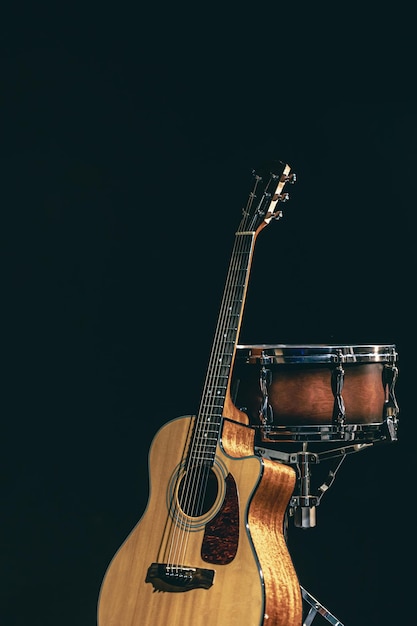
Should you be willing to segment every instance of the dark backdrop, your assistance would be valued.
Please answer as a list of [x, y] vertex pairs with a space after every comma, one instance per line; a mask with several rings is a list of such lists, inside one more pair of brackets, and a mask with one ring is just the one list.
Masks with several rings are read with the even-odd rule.
[[[396, 387], [401, 416], [399, 442], [349, 456], [317, 510], [317, 528], [304, 531], [289, 526], [289, 544], [301, 583], [347, 626], [401, 624], [413, 615], [409, 568], [404, 565], [415, 552], [412, 476], [415, 472], [413, 394], [415, 293], [414, 228], [417, 114], [414, 101], [396, 89], [403, 83], [393, 71], [409, 56], [386, 46], [360, 22], [350, 31], [331, 30], [298, 30], [294, 14], [284, 43], [268, 14], [257, 17], [259, 43], [253, 42], [251, 13], [237, 26], [234, 12], [214, 11], [185, 28], [185, 12], [126, 12], [118, 7], [52, 13], [38, 9], [23, 13], [4, 37], [1, 170], [2, 174], [3, 327], [2, 508], [1, 622], [6, 626], [94, 626], [99, 586], [110, 559], [145, 510], [148, 492], [147, 451], [158, 428], [169, 420], [197, 410], [235, 230], [252, 184], [251, 172], [270, 158], [288, 161], [299, 176], [281, 221], [272, 223], [258, 238], [241, 334], [241, 343], [395, 343], [399, 354], [399, 378]], [[372, 88], [375, 78], [381, 79], [382, 91]]]

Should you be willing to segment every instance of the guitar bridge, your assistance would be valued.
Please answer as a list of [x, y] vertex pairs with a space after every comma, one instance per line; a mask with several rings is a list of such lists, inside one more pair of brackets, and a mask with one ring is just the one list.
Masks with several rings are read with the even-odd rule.
[[183, 592], [199, 588], [209, 589], [212, 586], [214, 577], [214, 570], [156, 563], [152, 563], [148, 569], [145, 583], [149, 582], [153, 585], [154, 591]]

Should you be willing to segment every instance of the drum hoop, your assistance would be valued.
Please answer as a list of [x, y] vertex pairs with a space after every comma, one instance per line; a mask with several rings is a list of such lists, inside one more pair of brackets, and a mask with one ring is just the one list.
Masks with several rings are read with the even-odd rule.
[[306, 425], [278, 426], [269, 428], [262, 425], [253, 426], [255, 430], [262, 433], [264, 446], [266, 441], [271, 443], [305, 441], [385, 441], [387, 438], [383, 431], [384, 422], [367, 424], [346, 424], [342, 432], [339, 426], [329, 424], [323, 425]]
[[246, 363], [265, 364], [319, 363], [373, 363], [377, 362], [390, 363], [396, 362], [398, 356], [395, 344], [354, 344], [350, 345], [310, 344], [306, 345], [296, 344], [240, 344], [236, 346], [236, 360], [244, 359]]

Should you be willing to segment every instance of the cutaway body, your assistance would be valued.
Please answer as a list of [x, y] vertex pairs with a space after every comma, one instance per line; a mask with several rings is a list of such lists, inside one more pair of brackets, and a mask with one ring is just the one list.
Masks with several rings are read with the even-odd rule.
[[142, 517], [115, 555], [106, 572], [100, 593], [98, 611], [98, 626], [301, 626], [301, 600], [300, 589], [283, 534], [283, 517], [295, 483], [294, 471], [289, 467], [259, 458], [250, 453], [253, 449], [253, 430], [244, 425], [225, 420], [214, 463], [209, 473], [209, 486], [204, 503], [197, 516], [181, 489], [186, 471], [183, 458], [191, 440], [195, 418], [188, 416], [168, 422], [155, 436], [149, 455], [150, 492], [148, 505]]

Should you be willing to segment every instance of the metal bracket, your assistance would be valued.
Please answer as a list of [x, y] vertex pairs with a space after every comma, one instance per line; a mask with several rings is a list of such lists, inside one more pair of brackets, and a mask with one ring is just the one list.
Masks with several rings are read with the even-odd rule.
[[303, 622], [303, 626], [310, 626], [317, 614], [318, 614], [325, 618], [328, 622], [334, 626], [344, 626], [340, 620], [339, 620], [331, 613], [315, 598], [309, 593], [301, 586], [300, 586], [303, 599], [310, 607], [310, 608]]
[[[351, 445], [318, 453], [307, 451], [307, 444], [303, 444], [303, 450], [295, 453], [289, 453], [257, 447], [255, 451], [260, 456], [286, 464], [293, 465], [297, 468], [297, 482], [298, 492], [291, 497], [288, 509], [289, 516], [293, 518], [295, 526], [303, 528], [310, 528], [316, 526], [316, 509], [324, 495], [334, 482], [336, 475], [347, 455], [372, 447], [373, 443], [364, 443]], [[322, 460], [336, 459], [334, 466], [329, 471], [326, 479], [318, 488], [316, 494], [311, 494], [311, 464], [317, 464]]]

